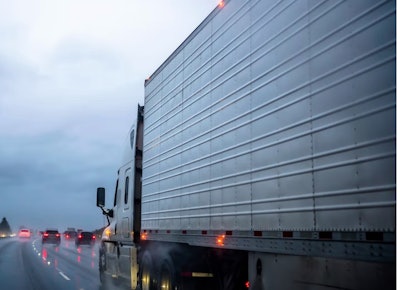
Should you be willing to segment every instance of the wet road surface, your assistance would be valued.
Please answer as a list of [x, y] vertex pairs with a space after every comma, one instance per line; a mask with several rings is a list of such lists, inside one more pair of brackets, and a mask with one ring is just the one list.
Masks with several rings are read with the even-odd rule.
[[67, 241], [63, 240], [59, 246], [48, 244], [42, 246], [40, 237], [36, 237], [31, 239], [13, 238], [0, 239], [0, 289], [15, 290], [23, 289], [28, 290], [52, 290], [56, 289], [65, 290], [69, 289], [86, 290], [97, 290], [101, 289], [99, 280], [98, 267], [98, 244], [93, 247], [85, 246], [76, 247], [73, 241]]

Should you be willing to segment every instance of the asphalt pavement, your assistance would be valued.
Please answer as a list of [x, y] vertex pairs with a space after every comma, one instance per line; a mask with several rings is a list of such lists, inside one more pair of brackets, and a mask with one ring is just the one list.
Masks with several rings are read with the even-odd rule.
[[25, 289], [26, 290], [67, 290], [71, 289], [84, 290], [97, 290], [101, 289], [98, 271], [98, 247], [97, 243], [94, 247], [86, 246], [76, 247], [73, 241], [69, 241], [63, 240], [59, 246], [48, 244], [42, 245], [40, 237], [35, 237], [28, 239], [24, 239], [15, 237], [11, 238], [0, 239], [0, 289], [15, 290]]

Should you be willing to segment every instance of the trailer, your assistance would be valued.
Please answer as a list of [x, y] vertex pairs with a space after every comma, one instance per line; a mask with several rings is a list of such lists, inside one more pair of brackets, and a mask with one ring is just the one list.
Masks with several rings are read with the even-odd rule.
[[395, 289], [396, 278], [396, 1], [310, 1], [224, 0], [145, 82], [144, 106], [138, 106], [136, 120], [128, 136], [123, 161], [118, 173], [113, 208], [105, 209], [104, 187], [97, 190], [97, 204], [110, 221], [103, 234], [99, 255], [100, 276], [105, 288], [124, 287], [131, 289], [311, 289], [316, 290], [339, 289]]

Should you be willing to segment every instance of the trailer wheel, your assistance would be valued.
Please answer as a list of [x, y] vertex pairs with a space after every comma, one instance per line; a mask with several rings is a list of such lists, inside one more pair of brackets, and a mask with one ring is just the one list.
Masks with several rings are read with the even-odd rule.
[[142, 267], [140, 277], [141, 286], [141, 290], [156, 290], [157, 288], [157, 282], [156, 275], [157, 271], [155, 270], [151, 255], [147, 252], [145, 252], [142, 258]]

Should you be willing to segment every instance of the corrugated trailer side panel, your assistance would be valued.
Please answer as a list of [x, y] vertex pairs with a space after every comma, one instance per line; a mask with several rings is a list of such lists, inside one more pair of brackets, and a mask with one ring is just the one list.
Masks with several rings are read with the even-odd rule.
[[275, 231], [395, 231], [396, 88], [395, 67], [396, 60], [395, 1], [253, 1], [231, 0], [221, 9], [217, 8], [151, 77], [145, 84], [145, 101], [142, 218], [142, 229], [171, 230]]

